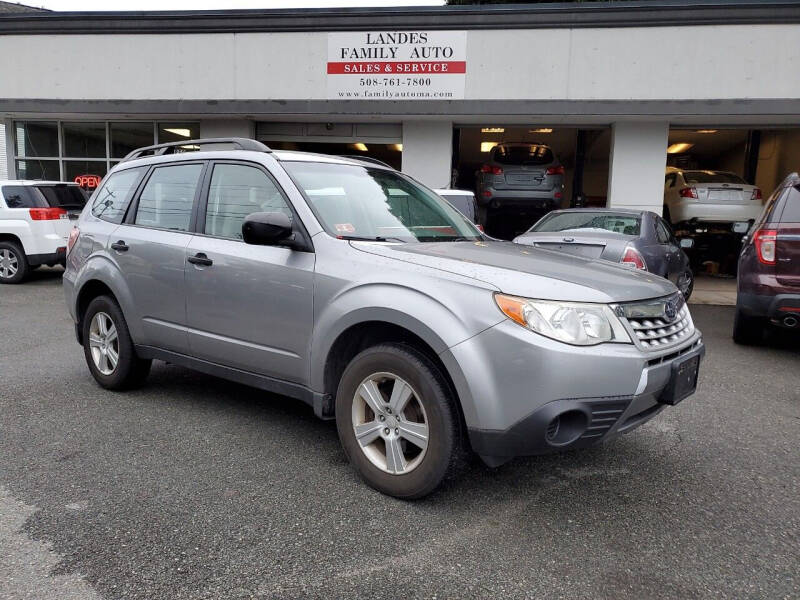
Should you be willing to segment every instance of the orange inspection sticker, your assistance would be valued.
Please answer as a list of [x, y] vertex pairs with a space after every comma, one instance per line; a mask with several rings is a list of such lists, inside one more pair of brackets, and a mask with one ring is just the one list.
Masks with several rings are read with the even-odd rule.
[[354, 233], [356, 230], [352, 224], [348, 223], [341, 224], [335, 224], [335, 228], [338, 233]]

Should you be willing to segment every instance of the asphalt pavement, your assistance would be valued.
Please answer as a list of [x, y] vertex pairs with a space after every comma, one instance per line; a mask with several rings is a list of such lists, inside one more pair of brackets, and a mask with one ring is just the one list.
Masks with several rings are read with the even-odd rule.
[[364, 486], [346, 462], [333, 422], [318, 421], [304, 404], [158, 362], [146, 386], [136, 392], [112, 393], [99, 389], [89, 374], [63, 303], [59, 271], [44, 269], [23, 286], [0, 286], [0, 599], [48, 599], [436, 598], [799, 598], [800, 590], [800, 349], [795, 339], [775, 337], [767, 347], [741, 348], [731, 342], [732, 307], [695, 306], [691, 309], [708, 345], [697, 394], [625, 437], [589, 450], [516, 460], [492, 471], [478, 463], [425, 500], [411, 503], [388, 498]]

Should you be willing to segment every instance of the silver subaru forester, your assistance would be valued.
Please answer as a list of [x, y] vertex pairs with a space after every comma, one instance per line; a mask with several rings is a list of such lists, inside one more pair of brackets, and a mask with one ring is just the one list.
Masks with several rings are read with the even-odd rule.
[[681, 295], [668, 280], [614, 264], [489, 239], [444, 200], [409, 177], [383, 166], [358, 160], [296, 152], [274, 152], [254, 140], [228, 138], [166, 144], [136, 150], [109, 172], [85, 209], [70, 237], [64, 283], [66, 302], [91, 373], [101, 386], [115, 391], [143, 384], [154, 358], [306, 401], [320, 418], [335, 419], [345, 453], [366, 483], [383, 492], [407, 500], [427, 495], [473, 451], [492, 467], [513, 457], [587, 446], [629, 431], [693, 393], [704, 346]]

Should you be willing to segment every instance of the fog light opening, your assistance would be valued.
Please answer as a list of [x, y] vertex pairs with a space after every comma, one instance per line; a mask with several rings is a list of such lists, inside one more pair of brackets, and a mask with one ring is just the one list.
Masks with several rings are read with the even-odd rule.
[[584, 412], [577, 410], [570, 410], [556, 416], [548, 425], [545, 435], [547, 443], [553, 446], [563, 446], [574, 442], [586, 431], [588, 424], [588, 419]]

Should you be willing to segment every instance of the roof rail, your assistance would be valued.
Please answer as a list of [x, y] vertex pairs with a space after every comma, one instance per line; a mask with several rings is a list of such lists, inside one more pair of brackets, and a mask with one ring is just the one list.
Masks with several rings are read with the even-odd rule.
[[270, 148], [259, 141], [247, 138], [235, 137], [228, 138], [214, 138], [194, 139], [153, 145], [136, 149], [123, 158], [121, 162], [133, 160], [149, 153], [155, 156], [159, 156], [167, 154], [175, 153], [183, 147], [188, 146], [199, 146], [217, 144], [232, 144], [236, 149], [260, 152], [271, 152]]
[[351, 155], [340, 155], [340, 157], [379, 165], [389, 168], [394, 170], [394, 168], [390, 165], [385, 162], [375, 158], [367, 156]]

